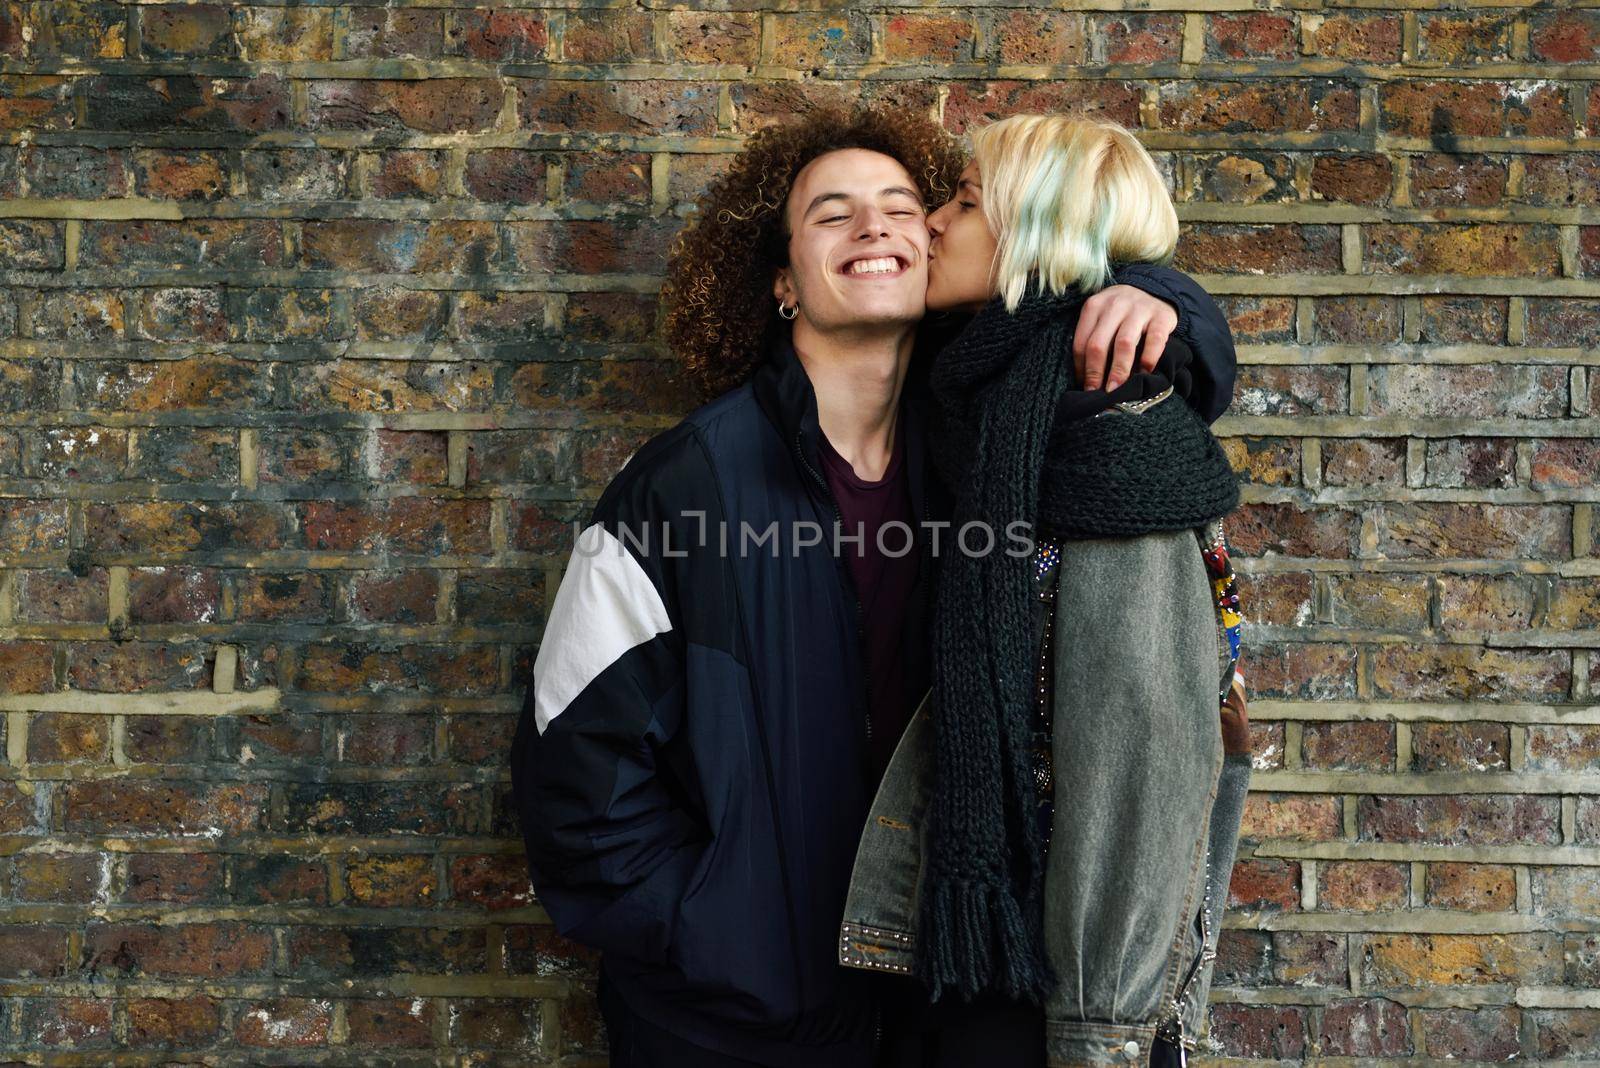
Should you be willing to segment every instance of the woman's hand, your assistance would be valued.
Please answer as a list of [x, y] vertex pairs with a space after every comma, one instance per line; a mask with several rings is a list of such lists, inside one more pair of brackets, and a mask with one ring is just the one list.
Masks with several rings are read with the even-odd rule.
[[1103, 289], [1085, 302], [1074, 337], [1073, 355], [1077, 380], [1084, 389], [1114, 389], [1131, 377], [1137, 353], [1139, 371], [1149, 371], [1154, 369], [1178, 320], [1176, 309], [1164, 301], [1132, 286], [1117, 284]]
[[1251, 749], [1247, 705], [1242, 679], [1236, 675], [1228, 695], [1221, 708], [1221, 727], [1225, 754], [1249, 753]]

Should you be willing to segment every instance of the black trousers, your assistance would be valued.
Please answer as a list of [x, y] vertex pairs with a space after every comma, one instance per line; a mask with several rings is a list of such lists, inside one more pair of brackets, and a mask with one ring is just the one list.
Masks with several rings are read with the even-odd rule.
[[[929, 1006], [922, 986], [914, 980], [884, 977], [881, 984], [882, 1040], [877, 1068], [1041, 1068], [1045, 1065], [1044, 1016], [1040, 1007], [987, 995], [967, 1004], [954, 997]], [[610, 1068], [762, 1068], [761, 1064], [705, 1049], [645, 1021], [629, 1010], [601, 970], [597, 996], [610, 1047]], [[1177, 1050], [1158, 1039], [1151, 1053], [1150, 1068], [1178, 1068]]]

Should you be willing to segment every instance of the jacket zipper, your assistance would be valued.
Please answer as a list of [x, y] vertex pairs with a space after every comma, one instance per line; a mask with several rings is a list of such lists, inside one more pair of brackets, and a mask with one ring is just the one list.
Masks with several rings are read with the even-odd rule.
[[[863, 757], [866, 768], [871, 768], [872, 717], [871, 712], [871, 681], [866, 662], [863, 612], [860, 602], [860, 597], [846, 562], [836, 560], [836, 564], [843, 569], [845, 583], [849, 590], [855, 612], [858, 656], [862, 667], [861, 674], [865, 699], [863, 719], [865, 738]], [[812, 468], [804, 454], [802, 432], [797, 432], [795, 436], [795, 452], [803, 467], [818, 485], [829, 501], [835, 516], [837, 530], [842, 530], [842, 512], [824, 478]]]

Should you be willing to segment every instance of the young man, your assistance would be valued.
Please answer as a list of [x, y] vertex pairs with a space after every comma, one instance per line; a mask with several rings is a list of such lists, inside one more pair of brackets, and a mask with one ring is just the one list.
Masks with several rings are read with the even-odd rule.
[[[641, 447], [603, 493], [578, 541], [550, 613], [513, 751], [513, 777], [535, 888], [561, 933], [602, 950], [601, 1000], [616, 1068], [751, 1065], [845, 1068], [872, 1064], [881, 1024], [874, 978], [836, 965], [838, 924], [864, 817], [891, 750], [929, 678], [925, 616], [934, 552], [951, 552], [952, 532], [932, 526], [949, 511], [924, 463], [915, 341], [924, 314], [928, 247], [925, 210], [947, 198], [964, 161], [941, 129], [906, 112], [823, 112], [753, 137], [675, 245], [666, 291], [668, 339], [688, 373], [717, 398]], [[1146, 267], [1123, 278], [1163, 299], [1118, 285], [1097, 296], [1077, 348], [1084, 381], [1126, 379], [1142, 337], [1140, 364], [1153, 364], [1173, 329], [1199, 354], [1196, 408], [1213, 420], [1231, 395], [1234, 350], [1217, 308], [1181, 274]]]

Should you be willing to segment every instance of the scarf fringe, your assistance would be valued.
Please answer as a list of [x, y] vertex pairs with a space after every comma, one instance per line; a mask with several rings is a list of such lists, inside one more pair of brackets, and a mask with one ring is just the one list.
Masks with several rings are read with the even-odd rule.
[[930, 989], [930, 1000], [937, 1000], [945, 989], [955, 990], [966, 1002], [985, 990], [994, 990], [1010, 998], [1042, 1005], [1057, 981], [1043, 953], [1043, 940], [1038, 921], [1030, 922], [1013, 896], [1005, 888], [966, 880], [956, 881], [935, 880], [927, 888], [928, 894], [919, 905], [924, 923], [946, 932], [947, 937], [924, 941], [931, 951], [921, 956], [922, 977]]

